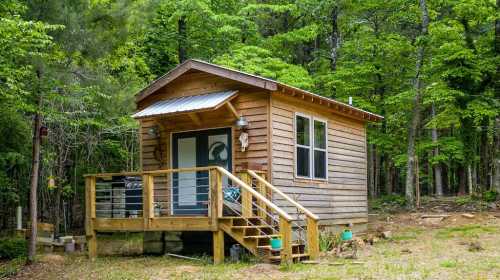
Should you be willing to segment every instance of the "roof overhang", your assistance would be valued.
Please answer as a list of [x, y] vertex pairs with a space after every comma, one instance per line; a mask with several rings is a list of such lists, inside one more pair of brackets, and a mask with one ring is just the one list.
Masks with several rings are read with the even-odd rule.
[[138, 103], [183, 74], [191, 70], [196, 70], [222, 77], [267, 90], [273, 92], [288, 94], [295, 96], [299, 96], [312, 102], [325, 106], [326, 109], [331, 109], [337, 113], [345, 116], [364, 121], [381, 121], [384, 117], [355, 107], [339, 101], [329, 98], [279, 82], [266, 78], [213, 64], [199, 60], [189, 59], [154, 81], [138, 93], [136, 95], [136, 102]]
[[136, 94], [136, 103], [146, 98], [159, 89], [163, 87], [183, 74], [191, 70], [196, 70], [237, 81], [257, 87], [273, 91], [277, 90], [278, 83], [275, 81], [254, 75], [235, 70], [230, 69], [213, 64], [197, 60], [191, 59], [182, 63], [153, 82]]
[[158, 101], [136, 113], [132, 115], [133, 118], [140, 119], [153, 117], [166, 116], [177, 114], [185, 114], [216, 110], [221, 107], [227, 104], [231, 108], [233, 106], [228, 103], [237, 95], [237, 91], [225, 91], [223, 92], [218, 92], [199, 95], [179, 97]]

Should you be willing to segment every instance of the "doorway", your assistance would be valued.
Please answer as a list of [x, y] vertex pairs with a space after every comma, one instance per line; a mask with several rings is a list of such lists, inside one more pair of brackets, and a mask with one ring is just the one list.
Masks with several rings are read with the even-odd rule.
[[[215, 165], [223, 167], [231, 172], [232, 166], [232, 161], [231, 128], [214, 129], [176, 133], [172, 133], [172, 163], [174, 169], [181, 168], [185, 168], [211, 166]], [[172, 182], [172, 215], [207, 215], [209, 202], [209, 171], [198, 171], [196, 172], [177, 172], [173, 173]]]

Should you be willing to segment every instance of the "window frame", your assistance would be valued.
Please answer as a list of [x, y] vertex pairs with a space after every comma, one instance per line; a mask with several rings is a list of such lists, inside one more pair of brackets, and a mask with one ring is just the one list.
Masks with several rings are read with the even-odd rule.
[[[293, 121], [294, 127], [293, 126], [294, 132], [294, 171], [295, 178], [302, 179], [314, 180], [323, 181], [328, 181], [328, 122], [326, 119], [320, 118], [310, 115], [298, 112], [295, 112]], [[297, 143], [298, 130], [297, 129], [297, 118], [298, 116], [309, 120], [309, 146], [302, 145]], [[309, 176], [303, 176], [298, 174], [298, 148], [309, 149]], [[315, 169], [314, 162], [314, 154], [315, 150], [325, 152], [325, 173], [326, 173], [324, 178], [316, 177], [314, 173]], [[319, 122], [324, 123], [325, 127], [325, 149], [315, 147], [314, 125], [316, 121]]]
[[[311, 173], [312, 178], [316, 180], [328, 180], [328, 123], [326, 119], [319, 118], [315, 117], [313, 117], [313, 122], [311, 130], [312, 130], [311, 140], [313, 141], [312, 145], [313, 151], [311, 156], [311, 160], [312, 168], [313, 173]], [[315, 161], [314, 156], [315, 158], [315, 153], [314, 153], [316, 150], [321, 151], [325, 153], [325, 176], [324, 178], [315, 176], [315, 167], [314, 165]], [[320, 122], [324, 124], [325, 130], [325, 148], [318, 148], [316, 147], [314, 142], [315, 142], [314, 128], [315, 122]]]

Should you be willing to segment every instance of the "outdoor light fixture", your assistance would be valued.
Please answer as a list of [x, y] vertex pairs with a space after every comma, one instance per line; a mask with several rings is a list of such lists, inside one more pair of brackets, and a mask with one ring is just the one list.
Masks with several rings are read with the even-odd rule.
[[243, 130], [247, 128], [248, 126], [248, 121], [242, 116], [240, 116], [240, 117], [236, 122], [235, 124], [236, 126], [239, 130]]
[[154, 137], [158, 137], [159, 135], [158, 130], [158, 126], [157, 125], [150, 127], [148, 130], [148, 135]]

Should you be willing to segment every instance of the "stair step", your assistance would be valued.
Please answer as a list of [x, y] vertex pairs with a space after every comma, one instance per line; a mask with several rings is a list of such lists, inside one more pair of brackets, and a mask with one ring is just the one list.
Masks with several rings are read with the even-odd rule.
[[249, 226], [230, 226], [233, 228], [240, 229], [255, 228], [271, 228], [267, 225], [251, 225]]
[[[301, 253], [303, 254], [292, 254], [292, 259], [306, 257], [310, 256], [306, 253]], [[271, 256], [267, 258], [270, 260], [281, 260], [281, 256]]]
[[274, 234], [272, 235], [264, 235], [248, 236], [244, 236], [245, 239], [262, 239], [269, 238], [267, 239], [274, 237], [280, 237], [281, 235]]
[[[272, 249], [271, 245], [261, 245], [256, 247], [259, 249], [263, 249], [276, 251], [280, 251], [282, 249]], [[302, 244], [292, 244], [292, 247], [298, 247], [304, 245]]]

